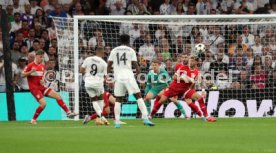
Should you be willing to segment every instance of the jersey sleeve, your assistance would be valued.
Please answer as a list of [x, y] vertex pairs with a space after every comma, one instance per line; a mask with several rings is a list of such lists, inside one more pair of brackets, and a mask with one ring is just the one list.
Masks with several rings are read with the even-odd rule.
[[131, 61], [137, 61], [137, 57], [135, 52], [136, 51], [132, 50]]
[[24, 72], [28, 72], [31, 71], [32, 66], [33, 65], [29, 64], [25, 67]]
[[105, 62], [103, 62], [104, 68], [104, 74], [106, 77], [107, 73], [107, 63]]
[[112, 50], [108, 59], [108, 61], [113, 61], [114, 63], [114, 51]]
[[86, 68], [87, 66], [87, 57], [83, 62], [82, 66], [80, 67]]

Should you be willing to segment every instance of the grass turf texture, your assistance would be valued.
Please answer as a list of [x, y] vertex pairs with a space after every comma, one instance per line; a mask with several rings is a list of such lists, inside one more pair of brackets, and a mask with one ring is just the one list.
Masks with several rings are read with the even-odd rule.
[[199, 119], [186, 120], [182, 119], [153, 119], [157, 126], [153, 127], [149, 127], [142, 125], [142, 120], [124, 120], [129, 124], [123, 125], [121, 129], [115, 129], [113, 125], [108, 127], [106, 126], [95, 126], [92, 121], [87, 125], [82, 125], [81, 121], [38, 121], [38, 125], [31, 125], [26, 122], [0, 122], [0, 153], [184, 153], [192, 152], [207, 153], [246, 153], [251, 152], [258, 153], [267, 152], [276, 153], [276, 148], [275, 144], [276, 140], [276, 118], [262, 118], [254, 119], [245, 118], [241, 119], [220, 119], [215, 123], [206, 123]]

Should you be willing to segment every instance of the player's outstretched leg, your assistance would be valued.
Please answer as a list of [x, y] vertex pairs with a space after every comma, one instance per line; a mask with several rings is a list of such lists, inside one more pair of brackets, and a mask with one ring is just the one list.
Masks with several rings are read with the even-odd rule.
[[144, 119], [144, 125], [153, 126], [155, 125], [153, 122], [149, 121], [148, 116], [148, 112], [144, 101], [142, 97], [140, 92], [138, 93], [136, 93], [135, 96], [136, 97], [138, 106], [142, 114], [142, 119]]
[[154, 105], [152, 110], [150, 114], [150, 118], [153, 118], [156, 113], [160, 108], [162, 105], [163, 104], [159, 102], [161, 98], [161, 96], [157, 95], [155, 101], [154, 100]]
[[177, 97], [173, 97], [169, 99], [176, 105], [177, 109], [181, 112], [185, 119], [186, 118], [187, 118], [186, 112], [183, 107], [181, 103], [179, 103], [181, 102], [177, 100]]
[[203, 119], [207, 121], [208, 122], [214, 122], [217, 120], [213, 117], [209, 116], [208, 111], [207, 113], [207, 108], [204, 102], [204, 97], [199, 94], [196, 92], [194, 92], [191, 97], [193, 100], [197, 100], [199, 104], [200, 108], [203, 113], [204, 117]]
[[34, 115], [30, 123], [33, 124], [37, 124], [36, 120], [44, 109], [45, 109], [46, 105], [46, 102], [44, 98], [42, 98], [39, 100], [38, 101], [40, 104], [36, 110]]
[[148, 113], [152, 112], [151, 111], [151, 98], [152, 100], [155, 96], [152, 92], [148, 92], [146, 95], [145, 99], [145, 103], [147, 108]]
[[78, 115], [77, 113], [71, 112], [68, 108], [59, 94], [53, 90], [50, 89], [50, 91], [47, 96], [51, 97], [52, 98], [56, 99], [57, 102], [60, 107], [67, 113], [67, 117], [71, 118]]

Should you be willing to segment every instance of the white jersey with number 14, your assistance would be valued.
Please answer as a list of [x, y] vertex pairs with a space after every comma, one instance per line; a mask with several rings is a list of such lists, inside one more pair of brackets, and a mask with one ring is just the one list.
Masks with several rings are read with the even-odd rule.
[[111, 51], [108, 61], [112, 61], [113, 62], [113, 66], [114, 74], [115, 79], [127, 79], [135, 77], [132, 69], [132, 61], [137, 61], [137, 59], [135, 51], [131, 48], [127, 46], [122, 45], [115, 48]]

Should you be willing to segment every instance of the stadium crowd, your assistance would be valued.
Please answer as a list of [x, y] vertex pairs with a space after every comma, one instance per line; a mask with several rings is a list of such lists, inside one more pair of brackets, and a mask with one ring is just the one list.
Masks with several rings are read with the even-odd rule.
[[[131, 46], [136, 50], [140, 60], [140, 64], [144, 71], [148, 71], [151, 61], [155, 58], [160, 60], [169, 73], [173, 74], [173, 67], [177, 62], [181, 62], [194, 51], [195, 44], [204, 43], [207, 49], [203, 56], [201, 55], [199, 66], [203, 74], [214, 70], [215, 76], [220, 76], [220, 79], [216, 79], [212, 82], [210, 77], [206, 77], [205, 87], [211, 89], [258, 89], [270, 87], [275, 89], [276, 85], [276, 41], [274, 25], [253, 27], [249, 25], [205, 26], [187, 26], [186, 29], [180, 28], [182, 35], [175, 34], [180, 33], [179, 29], [168, 25], [160, 25], [154, 28], [140, 24], [123, 24], [118, 29], [118, 34], [129, 34], [131, 37]], [[51, 16], [69, 18], [75, 15], [199, 15], [204, 14], [208, 15], [217, 14], [274, 14], [276, 11], [276, 1], [270, 0], [0, 0], [0, 11], [6, 11], [10, 25], [9, 31], [14, 85], [16, 91], [28, 91], [28, 87], [26, 78], [22, 78], [21, 74], [26, 64], [34, 60], [34, 51], [41, 50], [45, 51], [45, 61], [47, 70], [58, 71], [58, 45], [54, 22], [50, 18]], [[106, 31], [99, 29], [94, 29], [93, 33], [89, 36], [80, 37], [80, 47], [83, 51], [81, 57], [89, 55], [97, 47], [104, 47], [107, 55], [115, 46], [106, 36]], [[5, 92], [5, 81], [3, 53], [2, 31], [0, 31], [0, 92]], [[58, 81], [50, 84], [54, 89], [58, 90]], [[229, 78], [231, 72], [233, 78]], [[230, 83], [229, 79], [234, 79]]]

